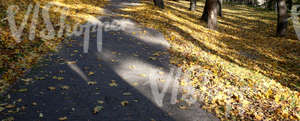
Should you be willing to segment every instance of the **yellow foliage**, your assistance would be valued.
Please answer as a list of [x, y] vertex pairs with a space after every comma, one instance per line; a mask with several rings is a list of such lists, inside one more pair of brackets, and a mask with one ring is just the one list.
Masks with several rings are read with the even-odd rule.
[[[189, 11], [189, 1], [181, 1], [177, 2], [168, 0], [165, 1], [165, 9], [160, 9], [154, 6], [152, 1], [144, 0], [142, 5], [124, 8], [122, 16], [134, 19], [140, 23], [147, 27], [153, 28], [162, 32], [171, 45], [170, 51], [171, 55], [170, 63], [180, 66], [186, 70], [196, 65], [199, 65], [213, 73], [206, 75], [192, 75], [193, 85], [198, 88], [199, 93], [203, 96], [204, 108], [210, 111], [215, 111], [217, 115], [223, 119], [231, 120], [231, 118], [254, 120], [261, 120], [265, 119], [278, 120], [299, 119], [300, 115], [298, 106], [300, 105], [299, 93], [300, 89], [300, 73], [299, 69], [300, 57], [298, 52], [300, 52], [300, 41], [298, 40], [290, 22], [286, 37], [275, 37], [276, 29], [276, 13], [269, 11], [263, 11], [243, 5], [228, 5], [224, 4], [223, 9], [224, 17], [218, 19], [218, 27], [217, 31], [207, 29], [207, 24], [199, 19], [201, 17], [204, 6], [203, 2], [197, 3], [197, 11]], [[208, 77], [208, 82], [204, 83], [202, 77]], [[185, 85], [182, 81], [181, 85]], [[277, 107], [285, 107], [280, 109]]]
[[[54, 4], [49, 11], [51, 21], [54, 25], [58, 25], [62, 13], [67, 15], [66, 23], [71, 26], [82, 23], [91, 18], [91, 17], [103, 15], [103, 11], [102, 7], [109, 1], [105, 0], [5, 0], [0, 2], [0, 49], [1, 47], [0, 56], [0, 75], [1, 79], [0, 84], [0, 94], [9, 83], [13, 82], [15, 79], [21, 75], [35, 63], [44, 55], [51, 50], [56, 50], [57, 45], [61, 42], [62, 38], [55, 37], [55, 39], [46, 41], [39, 37], [38, 33], [33, 41], [29, 41], [28, 34], [30, 27], [31, 20], [33, 11], [29, 17], [27, 25], [24, 29], [24, 33], [22, 37], [22, 41], [18, 44], [15, 40], [11, 35], [7, 18], [6, 10], [12, 5], [15, 5], [19, 7], [19, 10], [15, 17], [17, 26], [23, 21], [27, 8], [30, 4], [34, 7], [38, 2], [40, 5], [40, 13], [45, 5], [50, 3]], [[40, 31], [46, 27], [40, 14], [39, 15], [36, 31]], [[65, 7], [69, 9], [68, 12], [64, 11], [62, 7]], [[59, 29], [59, 27], [55, 27], [56, 33]]]

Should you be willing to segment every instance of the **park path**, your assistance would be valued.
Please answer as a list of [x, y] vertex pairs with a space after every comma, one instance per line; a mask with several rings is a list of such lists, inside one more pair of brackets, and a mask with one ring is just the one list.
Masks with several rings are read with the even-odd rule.
[[[138, 1], [122, 0], [112, 0], [110, 5], [105, 8], [106, 13], [110, 14], [111, 16], [98, 17], [97, 21], [110, 25], [118, 24], [121, 29], [115, 26], [108, 26], [103, 31], [102, 36], [103, 40], [101, 53], [97, 51], [97, 32], [91, 32], [89, 44], [88, 53], [83, 53], [84, 40], [84, 36], [73, 36], [60, 46], [59, 51], [49, 54], [38, 66], [34, 68], [10, 90], [7, 96], [1, 100], [0, 104], [9, 108], [0, 112], [0, 119], [14, 118], [17, 121], [53, 121], [63, 119], [74, 121], [159, 121], [209, 121], [218, 120], [215, 116], [201, 109], [199, 103], [188, 105], [182, 101], [179, 101], [175, 104], [171, 104], [170, 100], [171, 96], [171, 87], [167, 90], [163, 100], [163, 105], [159, 106], [156, 101], [151, 89], [151, 81], [157, 81], [160, 88], [167, 82], [161, 80], [167, 80], [174, 67], [169, 64], [169, 54], [167, 50], [170, 46], [161, 33], [149, 28], [144, 28], [132, 20], [116, 16], [113, 11], [122, 7], [130, 5], [137, 5]], [[90, 23], [96, 22], [91, 20]], [[174, 81], [169, 84], [174, 84]]]

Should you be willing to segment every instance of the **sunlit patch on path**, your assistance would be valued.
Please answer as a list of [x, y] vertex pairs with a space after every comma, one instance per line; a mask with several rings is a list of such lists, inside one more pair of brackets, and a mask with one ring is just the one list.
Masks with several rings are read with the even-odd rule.
[[[132, 20], [114, 16], [104, 16], [98, 18], [97, 22], [119, 22], [119, 26], [123, 24], [125, 29], [116, 30], [112, 27], [108, 30], [103, 32], [103, 47], [101, 52], [98, 52], [96, 42], [97, 41], [96, 32], [90, 34], [88, 53], [83, 53], [84, 40], [84, 36], [72, 36], [62, 45], [58, 51], [50, 54], [36, 67], [31, 70], [5, 97], [0, 103], [0, 119], [14, 119], [18, 121], [45, 120], [76, 120], [80, 121], [87, 120], [107, 120], [122, 121], [126, 120], [147, 121], [151, 120], [162, 121], [197, 121], [195, 120], [207, 121], [218, 120], [215, 116], [201, 109], [201, 104], [198, 103], [189, 105], [179, 98], [174, 105], [170, 103], [172, 84], [166, 92], [166, 96], [163, 99], [163, 106], [158, 106], [151, 90], [151, 81], [157, 81], [160, 90], [166, 82], [169, 74], [174, 67], [169, 63], [169, 55], [168, 51], [169, 45], [161, 33], [154, 30], [142, 27]], [[108, 12], [121, 6], [113, 6], [124, 2], [124, 5], [135, 5], [135, 2], [119, 0], [113, 0], [112, 5], [105, 8]], [[153, 80], [154, 75], [158, 77]], [[170, 80], [173, 83], [177, 80]]]

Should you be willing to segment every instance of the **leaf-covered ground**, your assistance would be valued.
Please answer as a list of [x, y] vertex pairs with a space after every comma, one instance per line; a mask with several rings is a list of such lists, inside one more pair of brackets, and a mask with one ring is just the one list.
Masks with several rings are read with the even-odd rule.
[[[130, 120], [141, 121], [192, 121], [201, 120], [218, 121], [216, 117], [200, 108], [199, 103], [192, 105], [188, 105], [182, 100], [175, 100], [173, 93], [171, 97], [171, 90], [166, 90], [159, 94], [160, 96], [153, 94], [153, 90], [159, 92], [158, 88], [165, 87], [165, 84], [178, 84], [169, 76], [175, 71], [174, 67], [169, 64], [169, 54], [167, 50], [168, 44], [163, 35], [155, 30], [143, 27], [129, 19], [116, 16], [104, 15], [97, 20], [107, 24], [103, 32], [103, 47], [101, 53], [94, 44], [89, 45], [89, 53], [83, 53], [83, 36], [74, 36], [67, 38], [65, 42], [58, 47], [58, 51], [47, 54], [44, 58], [43, 61], [35, 66], [10, 89], [7, 95], [0, 99], [0, 120], [10, 121], [14, 120], [18, 121], [47, 120], [53, 121], [58, 120], [82, 121], [89, 120], [95, 121], [99, 120], [104, 121], [126, 121]], [[112, 0], [110, 4], [104, 7], [105, 11], [110, 11], [122, 8], [126, 5], [137, 5], [136, 1], [128, 0]], [[98, 37], [97, 32], [91, 32], [90, 42], [94, 43]], [[117, 29], [115, 25], [109, 22], [119, 21], [122, 27]], [[163, 106], [158, 107], [157, 100], [163, 101]], [[153, 87], [156, 80], [158, 83], [157, 88]], [[180, 90], [177, 88], [172, 88], [172, 90]]]
[[[0, 56], [0, 94], [12, 83], [25, 72], [29, 69], [46, 53], [50, 51], [54, 51], [56, 47], [61, 41], [63, 37], [55, 37], [55, 39], [47, 40], [43, 40], [39, 35], [40, 31], [46, 28], [41, 14], [42, 8], [44, 8], [49, 2], [53, 2], [53, 6], [49, 11], [51, 21], [54, 26], [55, 32], [59, 31], [59, 19], [62, 12], [67, 16], [66, 23], [72, 26], [78, 23], [78, 24], [84, 22], [92, 16], [99, 16], [103, 14], [102, 7], [108, 2], [104, 0], [44, 0], [5, 0], [0, 2], [0, 49], [1, 47]], [[24, 18], [28, 6], [31, 4], [34, 8], [37, 3], [41, 4], [40, 5], [40, 11], [36, 31], [36, 37], [33, 41], [29, 40], [28, 35], [30, 29], [33, 15], [32, 14], [30, 15], [22, 37], [22, 41], [18, 44], [15, 40], [11, 35], [7, 19], [7, 15], [6, 10], [12, 5], [16, 5], [20, 8], [17, 14], [16, 12], [16, 22], [18, 27], [19, 27]], [[68, 8], [68, 12], [64, 11], [63, 7]]]
[[203, 108], [216, 113], [219, 118], [230, 120], [300, 120], [300, 96], [299, 92], [300, 88], [300, 42], [297, 38], [290, 22], [287, 35], [288, 36], [280, 38], [275, 36], [276, 28], [276, 14], [271, 11], [264, 11], [242, 5], [224, 5], [224, 18], [218, 18], [218, 27], [217, 31], [213, 31], [206, 28], [205, 22], [199, 20], [204, 6], [204, 2], [197, 3], [197, 11], [192, 12], [188, 10], [189, 6], [189, 1], [165, 1], [166, 8], [163, 10], [154, 7], [152, 1], [143, 1], [142, 5], [123, 9], [123, 16], [131, 18], [148, 27], [154, 28], [164, 33], [171, 46], [170, 51], [172, 55], [170, 62], [182, 67], [186, 70], [197, 64], [212, 73], [199, 73], [195, 72], [191, 77], [195, 86], [198, 90], [199, 100], [204, 103]]

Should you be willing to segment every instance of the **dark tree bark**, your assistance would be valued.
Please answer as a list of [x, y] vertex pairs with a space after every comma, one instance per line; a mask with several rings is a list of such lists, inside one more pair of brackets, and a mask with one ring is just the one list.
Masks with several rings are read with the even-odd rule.
[[288, 25], [288, 17], [287, 8], [285, 0], [277, 0], [277, 31], [276, 35], [279, 36], [284, 36]]
[[288, 10], [291, 10], [293, 5], [293, 1], [291, 0], [287, 0], [287, 6]]
[[159, 6], [157, 4], [157, 0], [153, 0], [154, 4], [154, 6]]
[[160, 1], [159, 6], [161, 9], [164, 9], [164, 4], [163, 0], [158, 0]]
[[192, 11], [196, 10], [196, 0], [190, 0], [190, 10]]
[[206, 21], [207, 22], [208, 21], [208, 17], [209, 11], [208, 10], [208, 6], [212, 6], [210, 7], [214, 6], [217, 10], [217, 14], [221, 17], [223, 17], [222, 10], [222, 0], [217, 0], [216, 6], [214, 2], [213, 5], [209, 5], [208, 2], [209, 4], [209, 0], [206, 0], [203, 12], [201, 19], [202, 20]]
[[215, 30], [217, 26], [217, 18], [218, 8], [217, 10], [218, 6], [217, 8], [218, 2], [218, 0], [207, 0], [209, 1], [208, 4], [209, 5], [207, 9], [208, 11], [208, 28], [211, 29]]
[[206, 23], [208, 19], [208, 9], [207, 11], [208, 5], [208, 0], [206, 0], [205, 3], [204, 9], [203, 12], [201, 19], [202, 21], [203, 19]]
[[248, 0], [247, 3], [248, 5], [253, 6], [254, 6], [254, 1], [252, 0]]
[[153, 0], [155, 6], [157, 6], [162, 9], [164, 9], [164, 4], [163, 0]]
[[269, 0], [267, 3], [267, 7], [269, 10], [273, 10], [275, 5], [274, 2], [275, 4], [275, 0]]
[[222, 0], [218, 0], [218, 15], [221, 17], [223, 17], [222, 10], [222, 3], [223, 1]]
[[207, 21], [208, 25], [208, 28], [212, 29], [216, 29], [217, 25], [217, 21], [218, 9], [218, 0], [206, 0], [206, 1], [202, 17], [201, 19]]

